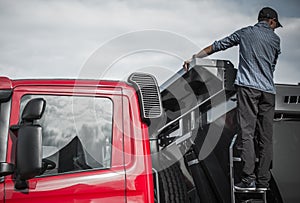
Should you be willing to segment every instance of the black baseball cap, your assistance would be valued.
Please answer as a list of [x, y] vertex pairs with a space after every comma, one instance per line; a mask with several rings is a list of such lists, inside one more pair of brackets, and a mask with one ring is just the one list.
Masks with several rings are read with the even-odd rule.
[[273, 9], [269, 7], [265, 7], [261, 9], [259, 13], [258, 18], [259, 21], [265, 19], [275, 19], [277, 23], [277, 27], [282, 27], [282, 26], [279, 21], [277, 12]]

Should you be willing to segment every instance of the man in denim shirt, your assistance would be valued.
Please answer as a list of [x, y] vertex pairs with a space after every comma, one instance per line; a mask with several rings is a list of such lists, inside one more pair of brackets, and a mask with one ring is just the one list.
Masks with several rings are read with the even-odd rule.
[[[239, 135], [241, 139], [241, 156], [243, 163], [242, 181], [234, 186], [238, 190], [266, 190], [269, 185], [270, 175], [270, 167], [273, 154], [272, 145], [273, 123], [275, 100], [275, 88], [273, 78], [273, 74], [280, 50], [280, 39], [274, 32], [275, 29], [283, 26], [279, 23], [277, 12], [271, 8], [267, 7], [260, 10], [258, 17], [258, 23], [253, 26], [246, 27], [239, 30], [221, 40], [215, 42], [211, 45], [205, 48], [192, 57], [201, 58], [211, 54], [234, 46], [239, 45], [239, 64], [235, 84], [237, 88], [237, 119], [239, 123]], [[259, 162], [255, 173], [255, 162], [256, 156], [255, 152], [254, 139], [257, 135], [258, 145], [258, 153]], [[184, 62], [184, 68], [188, 71], [191, 59]]]

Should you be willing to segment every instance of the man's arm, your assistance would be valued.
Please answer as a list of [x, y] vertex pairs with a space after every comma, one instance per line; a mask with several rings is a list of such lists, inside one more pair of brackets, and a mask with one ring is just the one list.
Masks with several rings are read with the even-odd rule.
[[192, 58], [185, 61], [184, 62], [183, 66], [186, 71], [190, 70], [189, 69], [189, 65], [193, 58], [201, 58], [211, 55], [213, 52], [214, 54], [213, 50], [213, 46], [211, 45], [207, 47], [198, 52], [199, 53], [194, 54]]
[[211, 45], [203, 49], [199, 52], [196, 54], [192, 56], [194, 57], [185, 61], [184, 62], [183, 67], [187, 72], [189, 69], [189, 65], [193, 58], [202, 58], [210, 55], [214, 53], [222, 50], [226, 50], [226, 49], [239, 44], [240, 42], [240, 34], [241, 30], [235, 32], [229, 36], [222, 39], [223, 40], [216, 41]]
[[213, 46], [211, 45], [203, 49], [192, 57], [196, 58], [202, 58], [210, 55], [214, 53], [213, 50]]

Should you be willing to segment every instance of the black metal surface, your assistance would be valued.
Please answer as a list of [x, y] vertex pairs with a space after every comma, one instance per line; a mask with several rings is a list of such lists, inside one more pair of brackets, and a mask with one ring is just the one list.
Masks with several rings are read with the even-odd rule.
[[[218, 104], [230, 101], [235, 102], [234, 96], [235, 90], [233, 83], [235, 78], [236, 71], [230, 62], [218, 60], [205, 60], [204, 62], [194, 61], [193, 67], [187, 73], [182, 70], [168, 80], [161, 88], [161, 92], [163, 105], [167, 118], [167, 123], [173, 123], [165, 128], [162, 128], [160, 139], [168, 138], [167, 134], [180, 128], [179, 119], [187, 119], [185, 115], [200, 102], [208, 98], [208, 101], [197, 107], [196, 116], [198, 127], [194, 133], [196, 133], [193, 148], [194, 157], [198, 157], [199, 163], [188, 167], [193, 178], [195, 187], [198, 195], [201, 202], [231, 202], [228, 149], [233, 136], [237, 133], [237, 122], [235, 116], [235, 108], [228, 110], [212, 123], [208, 123], [208, 112]], [[286, 182], [281, 178], [291, 174], [285, 173], [286, 169], [279, 171], [277, 165], [284, 168], [284, 161], [277, 159], [282, 156], [275, 155], [279, 152], [279, 149], [287, 152], [291, 150], [290, 145], [283, 143], [289, 143], [296, 135], [293, 138], [284, 136], [282, 130], [275, 130], [275, 140], [279, 136], [286, 141], [280, 143], [276, 143], [274, 150], [276, 163], [272, 179], [270, 183], [271, 190], [267, 193], [267, 200], [273, 202], [282, 202], [282, 199], [294, 200], [296, 195], [282, 190], [285, 186], [297, 188], [300, 181], [297, 180], [293, 185]], [[276, 113], [275, 117], [277, 122], [276, 127], [281, 129], [282, 122], [299, 123], [300, 119], [300, 102], [298, 102], [300, 94], [300, 86], [282, 85], [277, 85], [276, 106]], [[218, 142], [209, 155], [203, 159], [198, 156], [205, 145], [205, 139], [207, 139], [208, 129], [211, 125], [217, 125], [225, 121], [225, 125]], [[224, 89], [224, 96], [214, 101], [210, 100], [211, 96], [222, 88]], [[241, 169], [241, 163], [237, 163], [235, 177], [235, 181], [239, 181], [239, 177]], [[217, 74], [211, 74], [207, 69], [219, 67]], [[177, 140], [174, 138], [163, 142], [165, 146]], [[298, 152], [288, 154], [294, 159], [298, 159]], [[295, 161], [289, 164], [294, 168], [299, 168]], [[292, 145], [299, 149], [299, 142], [295, 141]], [[191, 154], [185, 155], [186, 161], [190, 159]], [[195, 65], [201, 62], [203, 65]], [[299, 131], [296, 131], [289, 134], [294, 134]], [[247, 199], [252, 199], [248, 195]]]
[[[201, 202], [231, 202], [230, 191], [230, 181], [228, 149], [233, 136], [237, 133], [235, 113], [235, 108], [228, 110], [212, 123], [208, 123], [208, 116], [207, 112], [214, 108], [216, 103], [209, 101], [197, 108], [196, 116], [198, 126], [193, 147], [194, 158], [198, 156], [199, 162], [188, 167], [194, 181], [194, 186]], [[224, 61], [217, 60], [213, 61], [205, 61], [209, 66], [213, 67], [222, 66], [217, 75], [211, 74], [200, 66], [191, 68], [187, 73], [182, 70], [168, 80], [161, 88], [161, 92], [164, 110], [167, 117], [167, 122], [171, 122], [178, 118], [178, 122], [176, 122], [161, 131], [160, 139], [168, 138], [168, 134], [180, 128], [178, 117], [184, 115], [202, 100], [209, 99], [212, 94], [223, 88], [225, 89], [225, 98], [220, 98], [218, 103], [235, 102], [234, 95], [235, 93], [233, 83], [235, 76], [235, 71], [231, 63]], [[299, 144], [298, 128], [292, 132], [284, 130], [283, 123], [297, 123], [299, 127], [300, 115], [300, 102], [298, 102], [300, 94], [300, 86], [282, 85], [277, 85], [276, 106], [276, 111], [275, 118], [276, 122], [274, 132], [274, 157], [272, 175], [270, 186], [271, 190], [267, 194], [268, 202], [276, 202], [280, 203], [285, 200], [298, 202], [300, 199], [297, 192], [290, 192], [284, 187], [295, 188], [299, 188], [299, 173], [295, 171], [292, 174], [288, 172], [292, 168], [299, 170], [298, 152], [292, 153], [293, 149], [299, 149]], [[210, 125], [217, 125], [223, 122], [225, 124], [218, 142], [209, 155], [203, 159], [199, 158], [199, 154], [205, 143]], [[236, 167], [235, 181], [239, 181], [241, 169], [241, 161]], [[293, 161], [289, 161], [286, 157], [283, 157], [282, 152], [286, 152]], [[190, 160], [191, 154], [185, 154], [186, 163]], [[294, 176], [293, 183], [285, 181]], [[167, 145], [177, 140], [168, 140], [165, 145]], [[186, 119], [186, 115], [179, 119]], [[276, 139], [285, 141], [277, 142]], [[258, 197], [253, 197], [253, 202]], [[291, 167], [285, 167], [286, 163]], [[249, 195], [245, 198], [251, 199]], [[285, 132], [289, 132], [290, 136]], [[228, 65], [227, 69], [224, 67]], [[202, 120], [203, 117], [207, 119]], [[287, 143], [293, 142], [293, 144]]]
[[6, 102], [10, 99], [12, 94], [12, 90], [0, 90], [0, 102]]
[[[195, 113], [198, 127], [192, 132], [195, 136], [194, 145], [190, 146], [186, 145], [187, 149], [182, 151], [189, 151], [185, 156], [185, 161], [188, 163], [191, 159], [200, 160], [199, 163], [193, 164], [188, 167], [194, 183], [200, 202], [230, 202], [230, 185], [228, 159], [228, 147], [233, 135], [235, 134], [235, 130], [234, 111], [230, 113], [227, 112], [211, 124], [208, 120], [208, 112], [216, 106], [225, 103], [235, 94], [233, 83], [236, 71], [231, 63], [227, 61], [216, 60], [212, 61], [204, 60], [206, 61], [195, 61], [193, 66], [188, 73], [180, 71], [174, 76], [169, 79], [161, 88], [161, 92], [164, 110], [165, 110], [168, 122], [173, 124], [161, 129], [163, 129], [160, 136], [162, 143], [171, 144], [173, 140], [166, 141], [169, 133], [176, 130], [180, 127], [179, 123], [179, 119], [183, 119], [182, 124], [190, 122], [185, 119], [189, 119], [188, 115], [192, 110], [196, 110]], [[217, 140], [216, 145], [208, 156], [203, 159], [199, 158], [202, 150], [205, 148], [208, 142], [207, 140]], [[221, 135], [217, 134], [208, 135], [208, 131], [211, 126], [214, 128], [218, 128]], [[225, 121], [225, 128], [221, 129], [220, 123]], [[209, 68], [215, 69], [211, 72]]]
[[[169, 79], [160, 87], [163, 106], [167, 119], [167, 123], [179, 118], [181, 116], [188, 112], [203, 101], [208, 100], [205, 104], [201, 105], [202, 108], [211, 104], [216, 105], [224, 100], [226, 94], [234, 94], [234, 83], [236, 71], [230, 61], [220, 60], [194, 59], [191, 64], [191, 69], [187, 72], [181, 70]], [[219, 96], [216, 98], [211, 98], [215, 95]]]
[[[199, 163], [195, 163], [191, 164], [187, 164], [189, 165], [189, 169], [194, 181], [198, 196], [200, 200], [200, 202], [218, 202], [210, 186], [210, 182], [206, 175], [204, 170], [203, 169], [201, 164]], [[185, 158], [188, 163], [192, 161], [197, 159], [197, 155], [195, 151], [193, 150], [192, 150], [187, 154], [186, 154]]]

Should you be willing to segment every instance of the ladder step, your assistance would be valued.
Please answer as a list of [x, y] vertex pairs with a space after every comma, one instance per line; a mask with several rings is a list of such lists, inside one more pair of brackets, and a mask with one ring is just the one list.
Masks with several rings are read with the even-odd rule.
[[243, 160], [239, 157], [233, 157], [233, 161], [236, 162], [241, 162]]
[[234, 189], [234, 192], [237, 193], [251, 193], [262, 194], [267, 192], [267, 190], [238, 190]]
[[[239, 157], [233, 157], [233, 162], [241, 162], [243, 160]], [[256, 157], [255, 162], [259, 162], [259, 159], [257, 158]]]
[[[244, 190], [246, 191], [235, 190], [234, 192], [239, 198], [243, 197], [244, 200], [238, 202], [243, 202], [248, 203], [248, 202], [267, 203], [267, 192], [265, 189], [264, 191], [260, 190]], [[232, 202], [235, 202], [235, 198], [234, 201]], [[240, 200], [242, 200], [241, 198]], [[257, 196], [258, 195], [260, 196]], [[248, 199], [249, 198], [251, 199]]]

